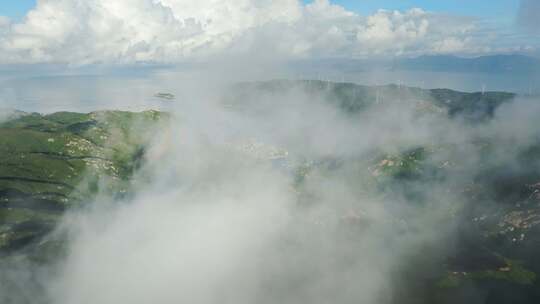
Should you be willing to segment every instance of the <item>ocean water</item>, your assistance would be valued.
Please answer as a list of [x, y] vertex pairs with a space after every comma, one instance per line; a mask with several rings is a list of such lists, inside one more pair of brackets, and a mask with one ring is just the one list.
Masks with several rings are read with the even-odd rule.
[[47, 113], [59, 111], [73, 111], [86, 112], [109, 109], [137, 111], [148, 109], [163, 109], [167, 107], [169, 102], [153, 97], [157, 92], [168, 91], [166, 86], [160, 85], [151, 78], [143, 77], [133, 77], [116, 75], [112, 76], [96, 75], [71, 75], [69, 76], [47, 76], [20, 78], [5, 80], [0, 83], [0, 108], [18, 109], [23, 111]]
[[[30, 112], [49, 113], [59, 111], [74, 111], [85, 112], [108, 109], [139, 111], [147, 109], [167, 110], [172, 104], [182, 102], [182, 98], [193, 98], [194, 94], [185, 94], [189, 90], [193, 91], [200, 87], [208, 91], [208, 84], [225, 80], [229, 82], [283, 78], [298, 79], [320, 79], [332, 81], [344, 81], [367, 85], [401, 84], [407, 86], [426, 88], [447, 88], [469, 92], [480, 91], [484, 88], [488, 91], [506, 91], [524, 94], [540, 94], [540, 76], [507, 74], [420, 72], [399, 72], [391, 71], [350, 73], [320, 72], [301, 73], [293, 71], [275, 71], [254, 75], [236, 75], [227, 72], [219, 74], [178, 69], [161, 68], [159, 69], [124, 69], [120, 71], [113, 71], [85, 73], [51, 73], [42, 71], [38, 73], [0, 70], [0, 109], [15, 109]], [[170, 101], [154, 97], [159, 92], [176, 94], [176, 101]], [[213, 79], [207, 75], [214, 75]]]

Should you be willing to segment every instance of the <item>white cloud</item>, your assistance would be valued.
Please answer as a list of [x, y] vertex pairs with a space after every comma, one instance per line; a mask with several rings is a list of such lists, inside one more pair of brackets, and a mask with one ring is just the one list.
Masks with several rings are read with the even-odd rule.
[[296, 0], [124, 0], [41, 0], [20, 24], [11, 24], [8, 20], [0, 19], [0, 63], [63, 62], [79, 64], [100, 62], [113, 63], [128, 63], [142, 61], [173, 62], [233, 54], [244, 54], [264, 56], [304, 57], [321, 56], [354, 56], [437, 53], [446, 52], [465, 52], [473, 50], [474, 43], [469, 36], [475, 29], [473, 20], [459, 17], [442, 16], [416, 9], [403, 12], [382, 10], [370, 16], [361, 16], [326, 0], [317, 0], [307, 6]]

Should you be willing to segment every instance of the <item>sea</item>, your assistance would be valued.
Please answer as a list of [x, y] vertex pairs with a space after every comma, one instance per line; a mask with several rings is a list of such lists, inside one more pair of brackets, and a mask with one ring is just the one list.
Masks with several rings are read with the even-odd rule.
[[[314, 79], [338, 82], [349, 82], [364, 85], [400, 84], [404, 86], [417, 87], [426, 89], [445, 88], [468, 92], [489, 91], [504, 91], [517, 93], [523, 95], [540, 95], [540, 75], [469, 73], [459, 73], [412, 71], [377, 71], [348, 73], [330, 72], [312, 72], [308, 73], [288, 70], [272, 71], [265, 75], [265, 73], [234, 75], [234, 71], [222, 73], [209, 77], [208, 71], [196, 71], [174, 67], [128, 68], [97, 70], [39, 68], [35, 70], [13, 67], [9, 69], [0, 69], [0, 110], [13, 109], [28, 112], [50, 113], [60, 111], [69, 111], [88, 112], [100, 110], [117, 110], [140, 111], [149, 109], [166, 110], [176, 103], [181, 103], [184, 98], [191, 98], [192, 94], [185, 94], [188, 90], [198, 86], [207, 90], [212, 88], [205, 87], [205, 83], [218, 83], [220, 77], [228, 82], [241, 81], [260, 81], [274, 79]], [[176, 95], [174, 100], [159, 98], [154, 95], [159, 93], [167, 93]]]

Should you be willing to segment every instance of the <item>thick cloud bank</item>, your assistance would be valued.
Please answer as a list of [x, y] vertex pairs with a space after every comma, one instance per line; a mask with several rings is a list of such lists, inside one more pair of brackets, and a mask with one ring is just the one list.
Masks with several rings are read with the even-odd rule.
[[415, 55], [429, 53], [468, 52], [486, 52], [485, 44], [474, 39], [475, 21], [469, 18], [440, 15], [417, 9], [402, 12], [381, 10], [370, 16], [363, 16], [347, 10], [326, 0], [318, 0], [306, 5], [296, 0], [204, 0], [200, 1], [180, 0], [87, 0], [39, 0], [37, 6], [19, 23], [0, 17], [0, 63], [59, 62], [79, 64], [92, 63], [173, 62], [233, 54], [255, 54], [266, 56], [291, 58], [321, 56]]

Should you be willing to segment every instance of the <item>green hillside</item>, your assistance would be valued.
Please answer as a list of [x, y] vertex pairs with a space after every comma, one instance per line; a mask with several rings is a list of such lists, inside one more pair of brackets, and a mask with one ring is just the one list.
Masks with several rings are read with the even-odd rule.
[[146, 145], [153, 134], [152, 128], [163, 118], [163, 113], [152, 111], [137, 113], [114, 111], [105, 111], [86, 114], [63, 112], [46, 115], [16, 112], [0, 125], [0, 254], [13, 253], [39, 239], [51, 230], [65, 210], [82, 205], [92, 199], [96, 193], [109, 193], [113, 196], [121, 196], [129, 191], [130, 179], [142, 159]]

